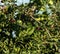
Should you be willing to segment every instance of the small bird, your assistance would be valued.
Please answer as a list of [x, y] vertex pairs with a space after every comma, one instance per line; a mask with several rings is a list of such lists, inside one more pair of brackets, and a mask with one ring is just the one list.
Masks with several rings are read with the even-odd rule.
[[2, 4], [2, 0], [0, 0], [0, 6], [3, 6], [4, 4], [3, 2]]

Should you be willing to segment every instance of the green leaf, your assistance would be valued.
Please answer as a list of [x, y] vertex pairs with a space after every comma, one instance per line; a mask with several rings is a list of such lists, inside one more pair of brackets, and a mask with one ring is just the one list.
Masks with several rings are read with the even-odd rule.
[[31, 28], [33, 29], [29, 28], [28, 31], [28, 35], [32, 35], [35, 29], [35, 27]]

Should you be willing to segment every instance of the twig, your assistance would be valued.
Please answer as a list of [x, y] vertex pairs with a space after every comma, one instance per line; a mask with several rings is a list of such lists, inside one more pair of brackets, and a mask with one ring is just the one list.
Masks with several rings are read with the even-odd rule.
[[33, 16], [30, 15], [31, 18], [40, 24], [42, 24], [40, 22], [36, 20]]
[[45, 28], [47, 33], [51, 39], [51, 34], [50, 34], [48, 29], [46, 28]]

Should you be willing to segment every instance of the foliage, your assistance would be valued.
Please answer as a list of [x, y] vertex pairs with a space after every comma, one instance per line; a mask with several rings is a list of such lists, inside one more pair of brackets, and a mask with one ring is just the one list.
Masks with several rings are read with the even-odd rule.
[[[13, 1], [11, 0], [4, 0], [2, 1], [5, 5], [0, 6], [0, 54], [59, 54], [60, 52], [60, 41], [59, 43], [60, 39], [60, 14], [59, 9], [60, 11], [60, 4], [59, 6], [60, 0], [30, 0], [30, 3], [28, 4], [22, 4], [19, 6], [17, 6], [17, 3], [16, 5], [14, 0]], [[8, 3], [5, 2], [9, 1], [8, 2]]]

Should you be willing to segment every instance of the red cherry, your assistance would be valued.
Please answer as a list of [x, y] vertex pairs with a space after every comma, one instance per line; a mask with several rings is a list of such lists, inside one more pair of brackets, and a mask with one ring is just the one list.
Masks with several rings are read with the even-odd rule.
[[40, 27], [35, 28], [38, 30], [40, 30]]
[[12, 18], [10, 20], [11, 23], [14, 23], [16, 20]]

